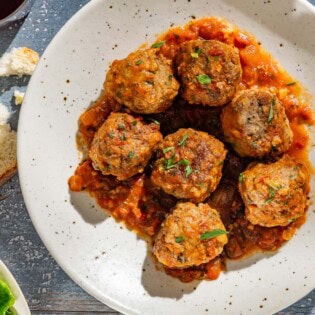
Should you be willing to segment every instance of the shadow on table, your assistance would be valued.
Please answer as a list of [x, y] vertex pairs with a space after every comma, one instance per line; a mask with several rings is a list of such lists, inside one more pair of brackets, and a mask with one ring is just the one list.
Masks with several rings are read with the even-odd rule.
[[17, 33], [18, 33], [26, 18], [26, 17], [23, 18], [15, 22], [12, 22], [0, 28], [0, 55], [1, 57], [8, 48], [14, 39]]
[[102, 223], [104, 221], [109, 218], [109, 215], [97, 205], [96, 201], [92, 198], [90, 198], [88, 194], [84, 192], [75, 192], [69, 191], [70, 197], [70, 201], [71, 203], [81, 216], [84, 220], [86, 222], [90, 224], [95, 225]]
[[144, 288], [148, 293], [151, 297], [162, 297], [174, 299], [178, 300], [182, 298], [185, 294], [189, 294], [194, 291], [200, 282], [201, 281], [195, 281], [188, 283], [184, 283], [179, 280], [172, 277], [166, 274], [162, 266], [159, 266], [156, 260], [153, 256], [151, 252], [151, 247], [149, 246], [146, 257], [143, 263], [142, 270], [142, 277], [141, 282]]

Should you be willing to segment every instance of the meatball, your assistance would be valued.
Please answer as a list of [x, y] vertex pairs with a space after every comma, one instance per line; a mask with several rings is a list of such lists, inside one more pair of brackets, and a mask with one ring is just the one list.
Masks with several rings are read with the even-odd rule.
[[179, 203], [175, 206], [173, 211], [162, 224], [161, 228], [155, 239], [153, 251], [159, 261], [164, 265], [170, 268], [184, 268], [209, 262], [221, 253], [225, 244], [227, 243], [227, 237], [225, 228], [217, 211], [206, 204], [201, 203], [197, 205], [189, 202]]
[[148, 49], [146, 50], [139, 50], [130, 54], [124, 59], [114, 61], [111, 66], [107, 74], [104, 84], [105, 93], [110, 95], [118, 102], [126, 106], [135, 113], [149, 114], [162, 112], [166, 109], [171, 106], [174, 98], [178, 93], [179, 85], [173, 74], [170, 61], [163, 56], [157, 54], [157, 49]]
[[241, 80], [242, 72], [238, 49], [221, 42], [214, 40], [193, 40], [185, 42], [180, 46], [180, 50], [176, 56], [177, 71], [182, 83], [182, 96], [191, 104], [201, 104], [211, 106], [220, 106], [225, 104], [230, 101], [233, 97]]
[[292, 222], [303, 214], [306, 208], [309, 176], [306, 167], [302, 164], [296, 162], [295, 159], [285, 154], [281, 159], [274, 163], [267, 164], [259, 163], [255, 165], [251, 165], [239, 176], [239, 189], [243, 200], [245, 204], [245, 214], [247, 219], [253, 224], [267, 227], [280, 226], [285, 226]]
[[93, 163], [94, 168], [101, 171], [105, 175], [114, 175], [120, 180], [124, 180], [138, 173], [142, 173], [158, 143], [162, 140], [162, 136], [159, 130], [159, 125], [152, 123], [145, 123], [141, 117], [137, 117], [124, 113], [111, 113], [110, 115], [96, 133], [92, 142], [89, 155]]
[[288, 150], [292, 142], [293, 135], [285, 111], [284, 107], [272, 90], [252, 88], [253, 89], [244, 90], [236, 94], [232, 102], [223, 109], [221, 116], [222, 127], [226, 141], [230, 143], [234, 149], [240, 156], [244, 156], [256, 158], [261, 158], [266, 155], [276, 156]]
[[222, 176], [222, 168], [226, 153], [223, 143], [212, 136], [204, 132], [194, 130], [195, 129], [180, 129], [176, 132], [165, 137], [163, 141], [159, 144], [157, 155], [158, 158], [153, 167], [151, 178], [152, 182], [157, 186], [161, 188], [167, 193], [181, 199], [189, 199], [195, 202], [200, 202], [207, 198], [211, 192], [215, 190]]

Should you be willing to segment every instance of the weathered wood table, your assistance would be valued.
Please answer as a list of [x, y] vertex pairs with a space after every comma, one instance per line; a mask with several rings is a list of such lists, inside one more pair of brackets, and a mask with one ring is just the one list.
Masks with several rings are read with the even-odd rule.
[[[10, 195], [4, 200], [0, 200], [0, 258], [7, 264], [19, 283], [29, 304], [32, 314], [119, 314], [102, 304], [86, 293], [79, 287], [61, 270], [42, 243], [33, 227], [24, 204], [20, 188], [18, 176], [16, 174], [10, 181], [0, 188], [0, 195]], [[0, 56], [12, 47], [27, 46], [36, 50], [41, 54], [56, 33], [72, 15], [84, 5], [89, 0], [37, 0], [27, 18], [17, 23], [0, 30]], [[12, 97], [15, 87], [19, 86], [19, 90], [25, 90], [28, 83], [29, 78], [0, 78], [0, 101], [15, 111], [11, 121], [12, 127], [17, 128], [19, 108], [15, 106]], [[278, 314], [305, 314], [315, 314], [315, 289], [309, 295]], [[315, 0], [310, 1], [315, 5]]]

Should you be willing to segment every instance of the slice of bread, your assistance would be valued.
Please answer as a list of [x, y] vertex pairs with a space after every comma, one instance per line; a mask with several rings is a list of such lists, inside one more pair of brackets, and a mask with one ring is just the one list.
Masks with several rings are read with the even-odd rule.
[[0, 125], [0, 185], [9, 178], [14, 175], [17, 169], [16, 146], [16, 132], [11, 129], [9, 124]]
[[31, 75], [33, 72], [39, 60], [39, 56], [37, 52], [26, 47], [22, 47], [18, 48], [13, 48], [9, 53], [5, 53], [0, 59], [0, 76], [5, 76], [16, 75], [20, 76], [25, 75]]

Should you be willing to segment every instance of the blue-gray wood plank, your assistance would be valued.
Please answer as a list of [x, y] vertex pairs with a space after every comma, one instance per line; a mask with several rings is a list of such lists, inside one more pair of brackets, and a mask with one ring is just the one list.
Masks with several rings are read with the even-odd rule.
[[[29, 304], [32, 314], [90, 314], [95, 313], [117, 315], [118, 313], [94, 299], [79, 287], [63, 272], [50, 255], [34, 229], [25, 207], [20, 189], [18, 177], [14, 176], [10, 181], [0, 188], [0, 196], [7, 193], [11, 194], [8, 198], [0, 202], [0, 258], [7, 264], [19, 283]], [[42, 54], [48, 44], [56, 33], [73, 14], [90, 0], [36, 0], [31, 12], [26, 19], [0, 30], [0, 56], [11, 47], [29, 46]], [[12, 97], [12, 93], [15, 87], [20, 86], [19, 90], [25, 90], [29, 78], [0, 78], [0, 101], [9, 106], [15, 113], [12, 118], [11, 124], [16, 128], [19, 110], [14, 104]], [[277, 314], [282, 315], [305, 315], [315, 314], [315, 289], [309, 295]], [[310, 1], [315, 5], [315, 0]]]

